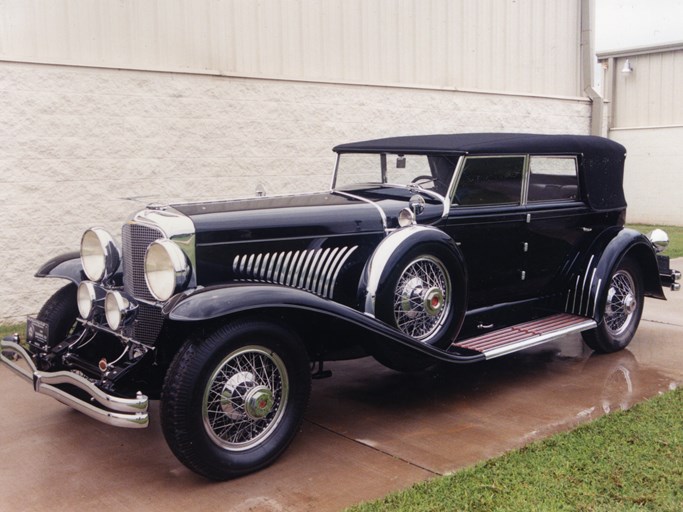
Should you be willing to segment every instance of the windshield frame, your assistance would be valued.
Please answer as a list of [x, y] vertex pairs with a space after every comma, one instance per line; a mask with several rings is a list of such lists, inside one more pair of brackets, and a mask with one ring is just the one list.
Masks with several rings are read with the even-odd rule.
[[[342, 190], [354, 185], [352, 182], [338, 187], [338, 182], [341, 160], [342, 155], [374, 155], [380, 157], [380, 174], [378, 180], [368, 181], [359, 181], [356, 185], [376, 185], [385, 187], [400, 188], [408, 190], [418, 190], [443, 200], [449, 198], [452, 192], [453, 186], [460, 174], [464, 155], [460, 152], [443, 152], [433, 153], [429, 152], [373, 151], [342, 151], [337, 153], [330, 188], [331, 191]], [[402, 157], [411, 155], [416, 156], [448, 158], [454, 162], [454, 169], [447, 183], [443, 183], [444, 189], [444, 193], [434, 190], [425, 188], [418, 183], [400, 183], [388, 181], [386, 174], [386, 162], [388, 156]]]

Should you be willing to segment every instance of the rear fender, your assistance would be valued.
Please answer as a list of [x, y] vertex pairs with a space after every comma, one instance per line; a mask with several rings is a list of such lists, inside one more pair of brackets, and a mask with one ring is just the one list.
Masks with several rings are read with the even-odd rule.
[[629, 256], [639, 263], [641, 269], [645, 296], [661, 299], [665, 299], [660, 282], [655, 252], [650, 241], [643, 235], [634, 230], [626, 228], [611, 228], [604, 231], [591, 245], [589, 249], [581, 259], [575, 262], [566, 280], [565, 305], [565, 312], [592, 318], [598, 322], [602, 320], [604, 310], [605, 288], [609, 283], [613, 273], [624, 257]]

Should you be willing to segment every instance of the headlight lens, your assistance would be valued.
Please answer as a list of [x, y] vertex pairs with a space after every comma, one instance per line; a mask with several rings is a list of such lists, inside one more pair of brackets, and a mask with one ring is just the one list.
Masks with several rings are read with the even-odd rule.
[[92, 281], [98, 282], [113, 275], [119, 266], [120, 260], [120, 251], [110, 234], [103, 229], [99, 228], [91, 228], [84, 233], [81, 242], [80, 254], [82, 266], [87, 277]]
[[175, 243], [167, 239], [162, 239], [154, 242], [148, 247], [145, 258], [145, 280], [150, 291], [155, 298], [160, 301], [165, 301], [184, 288], [188, 283], [191, 271], [190, 266], [184, 253]]
[[77, 291], [77, 304], [80, 316], [84, 319], [90, 319], [94, 310], [96, 300], [104, 294], [100, 293], [98, 298], [98, 291], [93, 283], [89, 281], [82, 281], [79, 285]]
[[415, 224], [416, 219], [415, 214], [410, 208], [404, 208], [399, 212], [398, 219], [398, 223], [400, 227], [406, 227]]
[[124, 297], [119, 291], [108, 291], [105, 300], [105, 314], [107, 323], [112, 330], [116, 330], [123, 325], [125, 319], [134, 308], [131, 304], [129, 300]]

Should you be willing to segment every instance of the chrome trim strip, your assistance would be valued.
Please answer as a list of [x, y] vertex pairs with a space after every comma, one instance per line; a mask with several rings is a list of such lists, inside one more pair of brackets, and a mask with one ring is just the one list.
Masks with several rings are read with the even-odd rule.
[[[105, 393], [84, 377], [68, 371], [48, 372], [38, 371], [30, 356], [22, 346], [15, 342], [2, 340], [0, 344], [0, 360], [18, 375], [28, 381], [33, 382], [34, 390], [39, 393], [49, 396], [99, 421], [115, 426], [129, 428], [142, 428], [147, 427], [149, 422], [148, 407], [148, 398], [140, 392], [135, 399], [120, 398]], [[95, 401], [111, 410], [101, 409], [55, 386], [61, 384], [68, 384], [86, 392]], [[29, 369], [22, 368], [6, 356], [4, 352], [13, 352], [27, 364]]]
[[593, 296], [592, 297], [591, 291], [593, 287], [593, 284], [597, 270], [596, 266], [593, 270], [591, 277], [590, 284], [589, 282], [587, 301], [586, 310], [584, 314], [585, 314], [587, 317], [590, 306], [590, 301]]
[[[278, 281], [278, 277], [277, 276], [279, 275], [283, 260], [284, 260], [286, 253], [283, 251], [284, 252], [278, 253], [277, 263], [273, 272], [272, 277], [272, 282], [276, 282]], [[271, 280], [271, 276], [269, 274], [268, 280]]]
[[321, 296], [328, 296], [327, 294], [329, 290], [332, 278], [335, 273], [336, 267], [339, 261], [347, 251], [349, 248], [346, 246], [341, 248], [336, 255], [333, 260], [330, 258], [332, 261], [327, 273], [326, 274], [325, 281], [321, 289]]
[[298, 261], [300, 258], [301, 251], [296, 251], [293, 256], [288, 271], [284, 284], [290, 286], [295, 273]]
[[339, 250], [339, 247], [335, 247], [329, 254], [324, 265], [322, 265], [320, 277], [317, 283], [314, 293], [319, 295], [323, 295], [324, 284], [329, 275], [332, 271], [332, 263], [336, 255]]
[[319, 260], [318, 260], [317, 264], [315, 268], [312, 272], [312, 279], [311, 286], [308, 290], [314, 291], [321, 275], [322, 270], [324, 267], [325, 262], [330, 252], [330, 247], [324, 249]]
[[576, 305], [576, 298], [578, 294], [578, 288], [581, 275], [577, 275], [574, 293], [574, 296], [572, 308], [572, 313], [575, 313]]
[[[579, 310], [579, 314], [580, 314], [583, 307], [583, 301], [585, 293], [585, 288], [589, 273], [593, 260], [595, 255], [591, 255], [591, 257], [586, 268], [586, 270], [583, 281], [582, 286], [580, 300]], [[590, 289], [589, 292], [590, 294]]]
[[329, 291], [329, 295], [327, 295], [327, 289], [324, 294], [330, 298], [334, 298], [334, 291], [336, 284], [338, 276], [345, 263], [348, 259], [355, 251], [358, 247], [358, 245], [354, 246], [348, 251], [346, 253], [339, 263], [333, 276], [331, 282], [331, 287]]
[[307, 255], [300, 275], [298, 281], [296, 285], [297, 288], [304, 288], [305, 283], [308, 270], [309, 272], [309, 265], [315, 253], [319, 249], [312, 249], [314, 250], [309, 250]]
[[332, 190], [331, 193], [336, 194], [343, 196], [361, 201], [369, 204], [376, 208], [380, 215], [383, 227], [386, 233], [388, 226], [386, 214], [382, 208], [374, 202], [366, 198], [345, 192], [336, 190]]
[[256, 280], [258, 280], [259, 274], [259, 270], [261, 261], [263, 254], [259, 253], [256, 257], [254, 264], [254, 268], [253, 277]]
[[597, 284], [593, 307], [593, 319], [596, 316], [597, 302], [599, 295], [601, 284], [602, 279], [599, 279]]
[[315, 269], [319, 258], [323, 251], [322, 247], [315, 250], [315, 255], [308, 271], [307, 281], [303, 288], [310, 290], [311, 288], [311, 281], [313, 277], [314, 273], [314, 269]]
[[268, 269], [267, 274], [265, 277], [266, 281], [270, 281], [272, 276], [274, 272], [274, 268], [275, 268], [279, 253], [273, 253], [270, 262]]
[[268, 269], [268, 265], [272, 256], [274, 256], [270, 253], [265, 253], [262, 263], [262, 264], [259, 270], [259, 279], [260, 281], [264, 281], [267, 274]]
[[324, 297], [330, 297], [342, 266], [351, 253], [358, 249], [358, 245], [350, 247], [346, 246], [341, 246], [272, 253], [247, 254], [235, 256], [234, 262], [247, 262], [243, 265], [232, 263], [238, 279], [246, 281], [268, 282], [303, 289]]
[[288, 251], [279, 274], [278, 277], [277, 282], [280, 284], [285, 284], [286, 276], [287, 272], [289, 268], [290, 261], [293, 253], [292, 251]]
[[542, 344], [571, 333], [579, 332], [594, 328], [598, 325], [593, 319], [587, 319], [586, 321], [555, 331], [532, 337], [532, 338], [508, 345], [492, 349], [488, 351], [483, 351], [486, 359], [488, 360]]

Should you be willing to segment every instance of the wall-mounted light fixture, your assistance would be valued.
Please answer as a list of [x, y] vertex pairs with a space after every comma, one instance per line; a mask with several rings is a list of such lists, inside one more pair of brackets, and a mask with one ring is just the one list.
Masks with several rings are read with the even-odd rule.
[[621, 73], [627, 76], [631, 74], [633, 72], [633, 68], [631, 64], [629, 59], [626, 59], [624, 65], [621, 70]]

